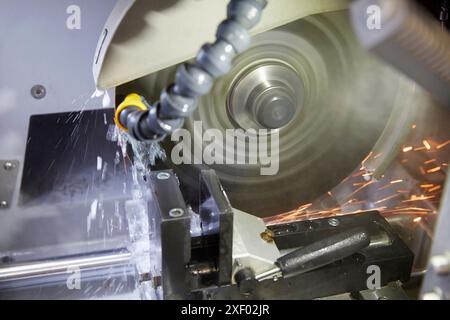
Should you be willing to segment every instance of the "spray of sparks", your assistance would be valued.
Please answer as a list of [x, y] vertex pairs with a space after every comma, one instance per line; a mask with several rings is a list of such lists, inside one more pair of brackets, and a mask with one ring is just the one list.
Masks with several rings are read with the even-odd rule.
[[[424, 218], [436, 215], [440, 201], [448, 165], [449, 164], [441, 159], [448, 159], [448, 152], [450, 148], [450, 140], [438, 142], [431, 139], [424, 139], [417, 145], [409, 145], [403, 146], [395, 165], [391, 168], [379, 179], [374, 178], [372, 171], [366, 167], [366, 163], [370, 160], [379, 158], [382, 154], [376, 154], [372, 152], [363, 160], [359, 169], [347, 178], [337, 187], [313, 203], [304, 204], [294, 210], [265, 219], [268, 225], [315, 219], [341, 215], [354, 214], [371, 210], [377, 210], [387, 217], [398, 215], [411, 215], [414, 223], [422, 223]], [[412, 163], [417, 174], [413, 178], [406, 173], [404, 167]], [[322, 208], [324, 203], [336, 203], [336, 207]], [[417, 163], [419, 159], [427, 159]], [[411, 128], [415, 129], [415, 125]]]

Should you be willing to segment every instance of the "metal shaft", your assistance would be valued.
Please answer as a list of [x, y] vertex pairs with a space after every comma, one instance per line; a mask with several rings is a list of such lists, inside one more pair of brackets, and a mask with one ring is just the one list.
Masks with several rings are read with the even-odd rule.
[[80, 270], [92, 270], [101, 268], [118, 266], [122, 265], [126, 265], [130, 263], [131, 254], [128, 252], [115, 252], [113, 253], [105, 253], [93, 256], [83, 256], [57, 260], [51, 260], [39, 262], [34, 262], [0, 268], [0, 289], [6, 282], [11, 283], [17, 281], [36, 278], [48, 277], [54, 275], [65, 274], [77, 267]]

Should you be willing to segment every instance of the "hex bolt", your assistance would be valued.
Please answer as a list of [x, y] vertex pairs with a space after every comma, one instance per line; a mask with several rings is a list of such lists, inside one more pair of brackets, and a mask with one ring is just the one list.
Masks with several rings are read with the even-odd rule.
[[328, 220], [328, 224], [333, 227], [335, 227], [339, 226], [340, 222], [339, 220], [335, 218], [332, 218]]
[[34, 98], [40, 100], [38, 99], [43, 99], [46, 95], [46, 88], [42, 85], [36, 85], [31, 88], [31, 94], [33, 97]]
[[183, 216], [185, 212], [182, 208], [174, 208], [169, 211], [169, 215], [174, 218], [177, 218]]
[[160, 180], [168, 180], [170, 178], [170, 174], [166, 172], [162, 172], [157, 174], [157, 179]]

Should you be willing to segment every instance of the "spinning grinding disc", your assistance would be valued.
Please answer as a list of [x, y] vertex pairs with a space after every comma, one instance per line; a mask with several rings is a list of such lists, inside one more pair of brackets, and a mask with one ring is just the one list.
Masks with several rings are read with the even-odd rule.
[[[233, 206], [241, 210], [260, 216], [268, 216], [294, 209], [300, 205], [311, 201], [330, 190], [356, 169], [376, 144], [392, 117], [410, 107], [412, 101], [398, 98], [399, 92], [404, 96], [409, 87], [405, 85], [407, 81], [395, 71], [372, 58], [356, 42], [350, 25], [347, 10], [311, 16], [258, 35], [254, 37], [252, 47], [234, 60], [234, 67], [230, 73], [217, 81], [211, 93], [201, 99], [199, 108], [184, 125], [192, 133], [192, 145], [204, 143], [201, 136], [194, 132], [194, 121], [202, 121], [203, 131], [213, 128], [222, 131], [234, 128], [273, 129], [279, 131], [279, 150], [269, 150], [279, 157], [279, 171], [276, 175], [261, 176], [260, 165], [211, 165], [220, 178]], [[146, 96], [151, 101], [157, 101], [161, 90], [173, 81], [175, 66], [140, 79], [126, 86]], [[206, 165], [189, 165], [185, 166], [173, 166], [182, 181], [196, 185], [198, 180], [198, 171]]]

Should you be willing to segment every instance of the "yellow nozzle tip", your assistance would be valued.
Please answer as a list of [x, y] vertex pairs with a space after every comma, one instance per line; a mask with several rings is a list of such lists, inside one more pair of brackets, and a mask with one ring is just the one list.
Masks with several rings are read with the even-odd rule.
[[135, 93], [130, 93], [132, 94], [127, 95], [123, 102], [118, 106], [115, 112], [114, 120], [116, 125], [121, 129], [124, 131], [128, 131], [128, 130], [120, 121], [120, 115], [123, 110], [130, 107], [136, 107], [140, 110], [144, 111], [148, 110], [148, 109], [147, 105], [143, 102], [143, 100], [141, 96]]

